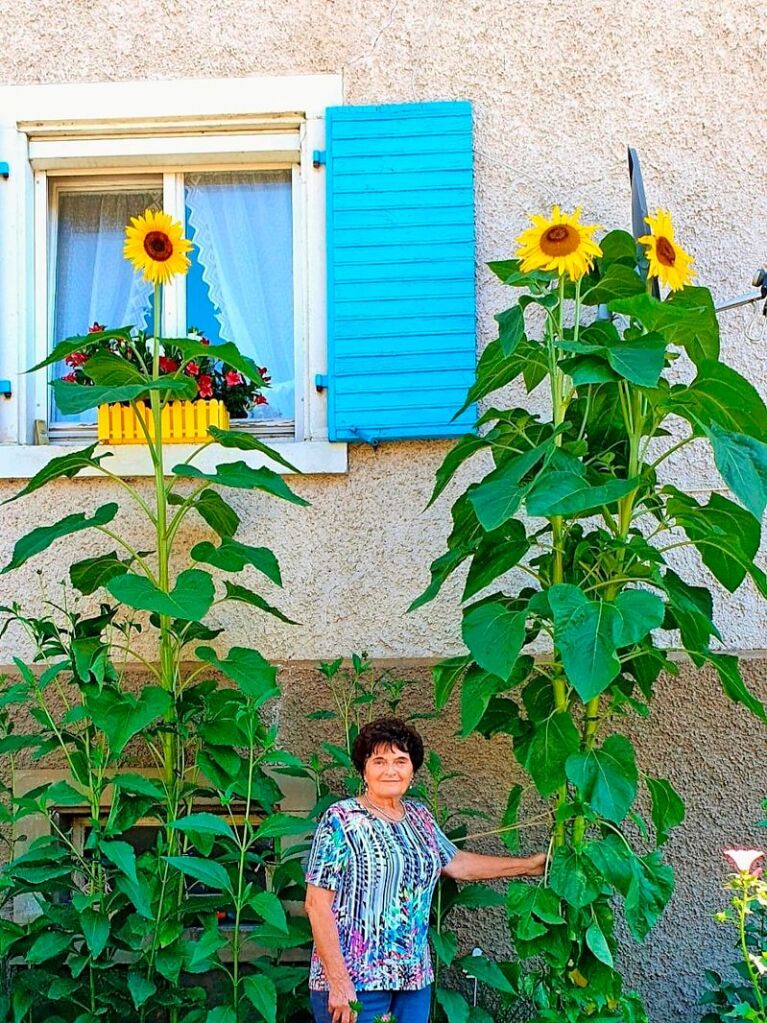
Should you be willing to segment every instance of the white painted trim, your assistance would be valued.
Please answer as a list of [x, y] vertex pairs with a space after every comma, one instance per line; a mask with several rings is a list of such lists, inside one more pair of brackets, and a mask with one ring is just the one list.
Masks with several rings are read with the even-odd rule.
[[72, 166], [95, 169], [109, 167], [120, 169], [133, 166], [166, 168], [208, 165], [214, 157], [234, 164], [251, 163], [256, 160], [271, 164], [297, 162], [299, 154], [299, 139], [297, 131], [286, 133], [238, 134], [217, 134], [159, 137], [112, 137], [93, 139], [76, 139], [30, 142], [30, 160], [35, 170], [66, 169]]
[[[268, 439], [266, 443], [304, 474], [342, 474], [348, 471], [348, 449], [345, 443], [281, 441]], [[0, 445], [0, 479], [28, 480], [53, 459], [82, 449], [82, 444], [18, 445]], [[110, 472], [126, 477], [153, 477], [153, 469], [146, 445], [125, 445], [112, 448], [98, 447], [97, 454], [109, 449], [113, 455], [104, 462]], [[212, 471], [218, 463], [242, 461], [255, 468], [266, 466], [288, 476], [290, 471], [257, 452], [249, 452], [212, 445], [196, 458], [194, 464], [204, 471]], [[186, 460], [200, 445], [179, 445], [166, 447], [166, 464], [170, 467]], [[85, 470], [76, 477], [102, 477], [96, 470]]]
[[0, 87], [0, 123], [14, 126], [21, 122], [30, 122], [29, 128], [40, 122], [58, 122], [64, 129], [75, 122], [156, 121], [161, 118], [234, 117], [239, 115], [300, 113], [307, 117], [324, 116], [325, 108], [342, 103], [343, 89], [342, 75], [334, 74], [291, 76], [247, 76], [239, 78], [169, 80], [4, 86]]

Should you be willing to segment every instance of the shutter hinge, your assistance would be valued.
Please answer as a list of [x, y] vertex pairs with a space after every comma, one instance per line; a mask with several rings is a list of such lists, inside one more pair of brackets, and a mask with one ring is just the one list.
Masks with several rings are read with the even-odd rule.
[[328, 375], [324, 374], [315, 374], [315, 386], [318, 392], [319, 391], [327, 390], [329, 382]]
[[12, 396], [12, 386], [11, 381], [3, 378], [0, 382], [0, 395], [6, 399], [10, 399]]
[[326, 164], [326, 151], [317, 149], [312, 152], [312, 159], [313, 167], [316, 169]]
[[9, 163], [0, 160], [0, 176], [7, 180], [10, 174], [10, 168]]

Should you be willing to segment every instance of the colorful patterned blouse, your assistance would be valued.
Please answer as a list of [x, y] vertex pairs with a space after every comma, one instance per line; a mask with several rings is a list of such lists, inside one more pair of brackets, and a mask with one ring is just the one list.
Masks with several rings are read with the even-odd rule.
[[[441, 831], [430, 811], [423, 805], [407, 800], [404, 820], [392, 824], [377, 817], [353, 797], [333, 804], [325, 813], [317, 829], [307, 863], [305, 880], [313, 885], [334, 891], [333, 910], [337, 925], [343, 957], [356, 990], [418, 990], [432, 983], [433, 975], [427, 937], [431, 899], [441, 870], [455, 856], [457, 849]], [[315, 948], [312, 957], [309, 986], [311, 990], [327, 990], [328, 984]]]

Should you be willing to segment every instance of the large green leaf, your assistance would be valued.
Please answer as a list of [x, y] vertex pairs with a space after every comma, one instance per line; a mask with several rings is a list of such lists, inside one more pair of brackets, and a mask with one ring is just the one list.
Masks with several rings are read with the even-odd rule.
[[408, 607], [408, 612], [412, 612], [435, 598], [448, 578], [465, 560], [471, 556], [471, 547], [462, 545], [449, 549], [432, 562], [430, 569], [430, 581], [426, 588]]
[[151, 377], [141, 371], [138, 365], [118, 355], [103, 351], [92, 355], [82, 367], [83, 373], [92, 380], [94, 384], [108, 387], [148, 383]]
[[459, 960], [457, 965], [469, 976], [477, 978], [481, 983], [493, 989], [509, 994], [514, 994], [514, 988], [497, 963], [481, 955], [469, 955]]
[[64, 360], [66, 356], [89, 347], [96, 343], [101, 343], [111, 340], [130, 340], [133, 329], [130, 325], [101, 332], [82, 335], [73, 336], [57, 343], [50, 354], [43, 360], [26, 372], [31, 373]]
[[662, 862], [661, 854], [657, 850], [641, 858], [634, 858], [631, 862], [632, 876], [625, 902], [625, 913], [627, 922], [632, 933], [636, 940], [643, 941], [661, 915], [673, 892], [674, 884], [674, 877], [672, 868]]
[[639, 483], [639, 479], [609, 479], [602, 483], [593, 484], [573, 472], [552, 470], [539, 475], [533, 487], [527, 496], [526, 505], [528, 514], [537, 517], [568, 516], [579, 516], [589, 514], [603, 506], [612, 504], [634, 491]]
[[621, 615], [615, 606], [604, 601], [589, 599], [578, 587], [568, 584], [558, 584], [550, 588], [548, 596], [554, 619], [554, 641], [569, 680], [582, 700], [586, 702], [604, 691], [620, 672], [620, 663], [616, 650], [622, 624]]
[[462, 684], [461, 695], [461, 727], [460, 736], [467, 737], [480, 721], [486, 710], [492, 696], [504, 688], [504, 682], [495, 675], [488, 673], [474, 664], [467, 672]]
[[29, 559], [45, 550], [56, 540], [93, 527], [103, 526], [112, 521], [118, 513], [118, 503], [111, 502], [98, 508], [90, 520], [85, 513], [79, 512], [69, 515], [52, 525], [35, 528], [16, 543], [11, 561], [2, 570], [0, 574], [4, 574], [24, 564]]
[[670, 296], [663, 302], [645, 294], [613, 300], [608, 303], [608, 309], [612, 312], [631, 316], [639, 320], [647, 330], [661, 332], [668, 342], [684, 348], [692, 361], [697, 365], [710, 360], [717, 360], [719, 356], [719, 325], [711, 294], [707, 288], [687, 287]]
[[520, 342], [515, 352], [508, 358], [504, 353], [500, 339], [496, 339], [488, 344], [482, 352], [478, 361], [475, 382], [469, 390], [465, 402], [453, 418], [456, 418], [471, 405], [512, 381], [523, 372], [530, 351], [537, 347], [531, 342]]
[[565, 764], [568, 758], [578, 750], [580, 743], [580, 736], [569, 712], [558, 712], [541, 722], [535, 723], [533, 733], [524, 752], [524, 765], [540, 794], [546, 797], [552, 794], [566, 781]]
[[486, 447], [488, 443], [485, 438], [471, 433], [460, 438], [457, 442], [448, 452], [442, 464], [435, 474], [435, 484], [427, 508], [435, 502], [450, 482], [462, 464], [479, 451]]
[[525, 611], [511, 611], [504, 600], [494, 600], [470, 606], [463, 612], [462, 637], [475, 660], [482, 668], [505, 681], [510, 676], [525, 640]]
[[701, 506], [696, 500], [673, 487], [665, 487], [665, 492], [670, 495], [666, 503], [667, 511], [676, 524], [682, 528], [699, 552], [702, 560], [712, 573], [730, 592], [734, 592], [742, 583], [759, 548], [761, 534], [759, 522], [751, 514], [717, 493], [712, 493], [708, 503]]
[[464, 997], [457, 992], [449, 989], [437, 986], [435, 993], [436, 1000], [442, 1008], [445, 1014], [448, 1023], [469, 1023], [470, 1017], [470, 1008]]
[[442, 711], [448, 702], [456, 684], [464, 675], [470, 662], [470, 657], [462, 656], [445, 660], [435, 665], [432, 671], [435, 690], [435, 706], [438, 711]]
[[80, 923], [86, 943], [92, 958], [97, 959], [104, 950], [109, 937], [110, 929], [110, 920], [106, 913], [87, 907], [80, 915]]
[[656, 386], [664, 367], [666, 351], [666, 340], [658, 333], [643, 334], [634, 340], [619, 340], [606, 346], [604, 351], [610, 367], [622, 377], [640, 387], [652, 388]]
[[611, 263], [601, 278], [592, 286], [583, 290], [581, 300], [584, 305], [597, 305], [643, 293], [645, 289], [645, 283], [633, 267], [619, 263]]
[[197, 658], [216, 667], [235, 683], [243, 693], [261, 702], [280, 694], [276, 684], [278, 670], [272, 665], [256, 650], [239, 647], [232, 647], [225, 658], [221, 659], [211, 647], [197, 647], [195, 651]]
[[287, 933], [288, 928], [285, 909], [279, 898], [274, 892], [266, 891], [259, 891], [248, 900], [248, 904], [261, 918], [274, 927]]
[[124, 574], [128, 571], [130, 560], [121, 560], [116, 550], [106, 554], [84, 559], [71, 565], [69, 571], [71, 581], [74, 588], [84, 595], [91, 594], [117, 576]]
[[159, 391], [179, 399], [191, 399], [196, 395], [197, 387], [196, 382], [192, 377], [174, 378], [165, 376], [156, 380], [118, 386], [87, 385], [72, 383], [59, 379], [52, 382], [56, 405], [60, 412], [67, 415], [77, 415], [106, 403], [132, 402], [148, 396], [150, 391]]
[[134, 884], [138, 885], [137, 866], [135, 849], [129, 843], [118, 840], [100, 840], [99, 847], [101, 853]]
[[570, 846], [563, 846], [555, 849], [552, 857], [549, 876], [549, 882], [553, 891], [576, 909], [582, 908], [593, 902], [600, 893], [602, 885], [599, 874], [591, 861], [581, 851]]
[[767, 408], [755, 387], [733, 368], [717, 361], [706, 361], [700, 365], [694, 381], [687, 387], [673, 390], [668, 401], [670, 410], [688, 419], [694, 427], [702, 426], [708, 428], [715, 426], [732, 433], [745, 434], [760, 441], [767, 435]]
[[495, 315], [499, 330], [499, 339], [504, 357], [511, 356], [524, 336], [525, 326], [523, 308], [517, 304], [506, 310]]
[[722, 478], [738, 499], [760, 523], [767, 505], [767, 444], [760, 439], [743, 434], [730, 432], [721, 429], [714, 424], [708, 429], [716, 465]]
[[528, 551], [530, 546], [523, 523], [515, 519], [485, 536], [476, 547], [467, 576], [462, 598], [464, 601], [470, 599], [496, 579], [516, 566]]
[[700, 667], [702, 660], [698, 655], [709, 648], [709, 637], [713, 636], [721, 641], [721, 636], [713, 621], [713, 598], [707, 588], [691, 586], [669, 568], [663, 576], [663, 585], [669, 599], [669, 605], [674, 621], [679, 629], [684, 646], [696, 665]]
[[568, 757], [565, 767], [567, 777], [577, 788], [581, 796], [600, 816], [619, 824], [627, 814], [636, 797], [638, 777], [634, 750], [630, 742], [622, 735], [612, 735], [607, 738], [601, 747], [573, 753]]
[[206, 812], [199, 812], [190, 814], [171, 823], [171, 827], [184, 833], [194, 833], [224, 837], [234, 841], [236, 836], [231, 826], [224, 818], [218, 815]]
[[214, 473], [206, 473], [193, 465], [179, 464], [172, 469], [173, 474], [183, 478], [206, 480], [215, 485], [238, 489], [257, 490], [265, 492], [299, 506], [308, 506], [309, 502], [294, 493], [281, 475], [266, 467], [252, 468], [243, 461], [219, 464]]
[[665, 605], [657, 595], [645, 590], [629, 589], [621, 592], [615, 600], [615, 605], [621, 616], [621, 620], [616, 637], [616, 643], [618, 647], [633, 645], [640, 642], [651, 631], [661, 626], [665, 616]]
[[277, 993], [273, 981], [263, 973], [254, 973], [245, 978], [243, 985], [246, 996], [261, 1017], [269, 1023], [276, 1023], [277, 1009]]
[[53, 458], [40, 470], [32, 477], [23, 489], [3, 502], [7, 503], [14, 501], [39, 489], [51, 481], [62, 478], [70, 479], [86, 468], [98, 468], [103, 459], [111, 456], [110, 451], [95, 456], [96, 442], [83, 450], [66, 454]]
[[215, 345], [205, 345], [200, 340], [188, 338], [174, 338], [164, 343], [171, 345], [179, 351], [184, 361], [193, 361], [197, 359], [213, 358], [219, 360], [242, 374], [249, 380], [257, 384], [261, 382], [262, 378], [258, 365], [250, 358], [241, 354], [233, 342], [227, 342]]
[[134, 1005], [137, 1010], [156, 992], [157, 988], [155, 983], [137, 970], [131, 970], [128, 972], [127, 983], [128, 989]]
[[527, 451], [515, 458], [505, 460], [476, 487], [471, 490], [469, 498], [475, 510], [477, 518], [486, 530], [493, 530], [497, 528], [515, 515], [530, 486], [521, 486], [522, 478], [527, 475], [543, 457], [553, 442], [546, 442]]
[[251, 432], [232, 430], [225, 430], [211, 425], [209, 432], [216, 442], [225, 448], [259, 452], [278, 464], [299, 475], [301, 471], [286, 459], [277, 451], [262, 441]]
[[606, 936], [595, 919], [589, 926], [586, 931], [585, 937], [587, 946], [598, 960], [612, 969], [614, 961], [611, 949]]
[[732, 700], [746, 707], [750, 712], [763, 721], [767, 721], [767, 711], [763, 703], [750, 692], [742, 677], [738, 658], [732, 655], [718, 654], [708, 654], [707, 659], [714, 667], [718, 674], [725, 694]]
[[216, 861], [187, 856], [164, 856], [163, 859], [176, 869], [185, 875], [217, 891], [226, 891], [231, 892], [231, 883], [227, 872], [223, 866]]
[[255, 547], [241, 543], [229, 537], [225, 537], [217, 547], [208, 541], [198, 543], [191, 550], [190, 555], [193, 560], [211, 565], [225, 572], [241, 572], [246, 565], [251, 565], [277, 585], [282, 586], [281, 574], [277, 559], [271, 550], [265, 547]]
[[199, 494], [192, 506], [200, 515], [211, 529], [222, 539], [233, 537], [237, 530], [241, 521], [238, 515], [216, 491], [208, 489]]
[[195, 569], [189, 569], [180, 573], [172, 590], [167, 594], [145, 577], [132, 573], [117, 576], [110, 580], [107, 586], [108, 591], [118, 600], [135, 609], [149, 611], [187, 621], [200, 621], [209, 611], [215, 598], [215, 591], [212, 579], [207, 572]]
[[645, 780], [651, 799], [651, 813], [656, 832], [656, 844], [660, 846], [667, 841], [670, 830], [682, 823], [685, 817], [685, 804], [670, 782], [665, 779], [652, 777], [648, 775]]
[[305, 818], [283, 813], [276, 813], [267, 818], [259, 827], [256, 832], [256, 839], [304, 835], [311, 831], [313, 826], [312, 822]]
[[288, 624], [294, 625], [300, 624], [291, 619], [278, 609], [269, 603], [260, 595], [242, 586], [226, 581], [225, 585], [225, 599], [246, 604], [271, 615]]
[[454, 960], [457, 950], [457, 937], [455, 933], [450, 931], [438, 931], [433, 927], [429, 927], [429, 937], [434, 951], [439, 961], [449, 967]]
[[37, 936], [25, 956], [26, 963], [30, 965], [37, 965], [61, 955], [71, 945], [72, 935], [60, 931], [46, 930]]
[[170, 694], [165, 690], [156, 686], [145, 686], [138, 697], [109, 687], [99, 689], [90, 686], [86, 692], [85, 706], [95, 725], [105, 733], [109, 741], [111, 753], [115, 756], [122, 752], [130, 739], [144, 729], [167, 711], [170, 705]]

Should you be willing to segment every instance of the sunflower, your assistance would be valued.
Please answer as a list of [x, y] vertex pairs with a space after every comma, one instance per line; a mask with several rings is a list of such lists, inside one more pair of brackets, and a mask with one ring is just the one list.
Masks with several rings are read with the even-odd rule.
[[165, 212], [157, 212], [147, 209], [142, 217], [131, 217], [131, 224], [127, 226], [125, 232], [124, 257], [131, 262], [136, 270], [142, 271], [145, 279], [154, 284], [167, 284], [173, 275], [186, 273], [191, 263], [185, 254], [192, 248], [191, 242], [184, 238], [182, 225], [174, 220]]
[[649, 263], [648, 276], [659, 278], [661, 282], [673, 291], [680, 290], [692, 281], [695, 272], [692, 268], [693, 258], [675, 241], [673, 224], [669, 212], [659, 209], [654, 216], [644, 218], [650, 227], [651, 234], [640, 237], [637, 241], [646, 247], [646, 253]]
[[559, 206], [554, 205], [549, 219], [539, 215], [530, 215], [534, 226], [523, 232], [517, 239], [517, 256], [521, 261], [521, 271], [526, 272], [539, 269], [556, 272], [560, 277], [567, 273], [572, 281], [576, 281], [589, 271], [595, 258], [601, 255], [601, 248], [591, 237], [600, 225], [585, 226], [580, 223], [581, 208], [576, 209], [573, 214], [562, 213]]

